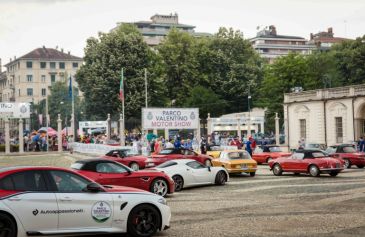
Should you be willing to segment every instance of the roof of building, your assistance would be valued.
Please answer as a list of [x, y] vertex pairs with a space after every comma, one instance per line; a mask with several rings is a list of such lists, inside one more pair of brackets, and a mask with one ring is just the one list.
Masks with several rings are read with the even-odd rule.
[[42, 48], [38, 48], [8, 63], [7, 65], [21, 59], [35, 59], [54, 60], [83, 60], [82, 58], [75, 56], [72, 55], [68, 53], [65, 53], [56, 49], [43, 47]]
[[138, 21], [138, 22], [131, 23], [133, 24], [143, 26], [157, 26], [168, 27], [185, 28], [190, 28], [192, 29], [196, 27], [194, 26], [185, 24], [181, 24], [179, 22], [178, 24], [172, 23], [155, 23], [151, 21]]
[[305, 40], [305, 38], [297, 36], [293, 36], [281, 35], [259, 35], [261, 36], [257, 36], [251, 39], [251, 40], [256, 39], [265, 38], [280, 39], [296, 39]]

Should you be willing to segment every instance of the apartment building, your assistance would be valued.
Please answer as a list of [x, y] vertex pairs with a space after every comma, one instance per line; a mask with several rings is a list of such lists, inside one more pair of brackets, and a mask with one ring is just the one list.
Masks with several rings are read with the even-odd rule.
[[335, 44], [340, 43], [347, 40], [353, 40], [341, 37], [335, 37], [334, 34], [333, 29], [334, 28], [330, 27], [325, 31], [319, 32], [315, 34], [311, 33], [310, 36], [310, 43], [316, 45], [317, 48], [321, 51], [325, 51], [330, 50], [331, 46]]
[[[168, 32], [173, 28], [186, 32], [196, 37], [208, 37], [212, 35], [208, 33], [199, 32], [195, 32], [195, 26], [186, 24], [179, 23], [178, 14], [174, 13], [176, 14], [164, 15], [156, 14], [151, 17], [151, 21], [126, 22], [121, 22], [117, 23], [118, 26], [125, 23], [132, 24], [136, 26], [143, 36], [146, 43], [150, 46], [155, 46], [161, 43], [163, 39], [167, 36]], [[115, 28], [111, 30], [115, 30]]]
[[281, 35], [277, 34], [276, 26], [271, 25], [258, 32], [256, 37], [249, 39], [253, 47], [260, 55], [262, 57], [268, 60], [269, 63], [272, 63], [278, 57], [287, 55], [291, 52], [293, 52], [306, 55], [311, 54], [313, 50], [316, 50], [316, 46], [309, 43], [304, 37]]
[[82, 58], [71, 55], [70, 52], [66, 53], [61, 50], [43, 47], [34, 50], [21, 57], [10, 59], [10, 62], [5, 65], [6, 69], [6, 76], [0, 77], [0, 83], [1, 101], [6, 102], [29, 102], [38, 103], [42, 100], [45, 99], [52, 84], [58, 81], [65, 81], [71, 74], [73, 77], [83, 62]]

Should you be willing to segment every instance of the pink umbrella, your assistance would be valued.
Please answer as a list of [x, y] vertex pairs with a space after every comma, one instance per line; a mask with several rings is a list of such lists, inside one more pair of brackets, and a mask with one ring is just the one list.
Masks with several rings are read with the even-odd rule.
[[48, 136], [53, 136], [57, 135], [57, 131], [50, 127], [47, 128], [47, 127], [43, 127], [39, 129], [38, 132], [41, 133], [47, 133], [47, 130], [48, 130]]

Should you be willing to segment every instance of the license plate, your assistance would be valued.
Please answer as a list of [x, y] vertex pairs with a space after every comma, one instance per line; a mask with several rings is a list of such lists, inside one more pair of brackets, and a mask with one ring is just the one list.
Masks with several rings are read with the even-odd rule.
[[246, 164], [242, 164], [241, 167], [242, 168], [247, 168], [247, 165]]

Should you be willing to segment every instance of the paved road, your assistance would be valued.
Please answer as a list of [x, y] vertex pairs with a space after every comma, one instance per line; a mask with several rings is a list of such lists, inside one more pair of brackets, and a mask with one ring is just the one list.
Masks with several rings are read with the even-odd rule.
[[[313, 236], [334, 237], [365, 236], [365, 169], [349, 169], [334, 178], [324, 174], [318, 178], [313, 178], [306, 175], [295, 176], [291, 175], [284, 175], [280, 177], [273, 176], [267, 166], [260, 166], [256, 177], [250, 177], [245, 175], [231, 177], [231, 181], [226, 186], [209, 186], [184, 190], [168, 197], [168, 203], [172, 210], [172, 216], [171, 229], [157, 235], [160, 236], [176, 236], [180, 237], [201, 236], [227, 236], [231, 237], [246, 236], [254, 237], [259, 236], [281, 236], [296, 237]], [[75, 157], [61, 156], [44, 156], [0, 158], [0, 165], [19, 164], [25, 165], [38, 164], [68, 166]]]

